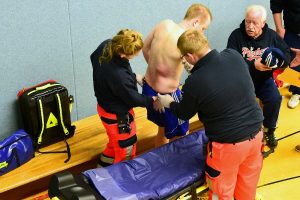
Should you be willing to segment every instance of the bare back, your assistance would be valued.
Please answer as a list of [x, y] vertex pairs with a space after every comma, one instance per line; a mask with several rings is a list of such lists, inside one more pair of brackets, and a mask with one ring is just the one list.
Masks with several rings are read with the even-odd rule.
[[[148, 62], [148, 67], [145, 76], [147, 83], [156, 91], [160, 93], [167, 93], [174, 92], [178, 88], [181, 75], [183, 70], [183, 66], [181, 62], [180, 56], [180, 52], [177, 47], [177, 41], [179, 37], [185, 30], [177, 24], [170, 20], [165, 20], [158, 24], [155, 28], [145, 41], [145, 49], [143, 49], [144, 54], [146, 59]], [[146, 55], [148, 52], [148, 58]]]

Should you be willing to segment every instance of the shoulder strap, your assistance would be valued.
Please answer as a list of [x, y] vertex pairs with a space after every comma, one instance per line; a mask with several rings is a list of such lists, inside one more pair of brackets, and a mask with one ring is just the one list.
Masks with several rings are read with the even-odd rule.
[[41, 129], [38, 137], [37, 146], [39, 146], [42, 142], [42, 136], [44, 132], [44, 126], [45, 128], [44, 120], [44, 116], [43, 107], [42, 100], [40, 97], [37, 101], [38, 111], [39, 116], [38, 120], [39, 118], [39, 123], [41, 127]]
[[60, 120], [59, 121], [63, 130], [65, 135], [68, 135], [69, 133], [69, 132], [65, 125], [63, 120], [64, 118], [63, 119], [63, 114], [62, 110], [61, 101], [59, 93], [56, 93], [56, 99], [58, 111]]

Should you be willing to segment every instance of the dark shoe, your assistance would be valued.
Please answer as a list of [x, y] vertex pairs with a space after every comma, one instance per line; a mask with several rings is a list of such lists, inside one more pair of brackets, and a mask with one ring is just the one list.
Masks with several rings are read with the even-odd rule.
[[102, 153], [101, 153], [98, 159], [97, 160], [97, 167], [106, 167], [112, 165], [114, 162], [114, 158], [107, 156]]
[[275, 135], [274, 134], [275, 128], [265, 128], [264, 136], [267, 146], [272, 149], [276, 148], [278, 144], [278, 140], [277, 142]]
[[295, 148], [296, 151], [300, 153], [300, 145], [297, 145]]
[[274, 153], [274, 148], [269, 148], [269, 150], [265, 151], [262, 152], [263, 158], [267, 158], [270, 154]]

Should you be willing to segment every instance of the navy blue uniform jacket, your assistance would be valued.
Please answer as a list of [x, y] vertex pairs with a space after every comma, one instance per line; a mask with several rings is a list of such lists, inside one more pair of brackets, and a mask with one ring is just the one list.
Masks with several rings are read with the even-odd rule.
[[93, 79], [95, 95], [97, 99], [98, 104], [108, 112], [118, 114], [126, 114], [131, 108], [136, 107], [144, 107], [150, 105], [152, 105], [153, 101], [152, 97], [149, 97], [138, 93], [137, 85], [136, 76], [133, 72], [128, 59], [122, 58], [118, 55], [114, 55], [111, 61], [100, 64], [99, 62], [99, 58], [102, 53], [103, 49], [107, 43], [112, 40], [107, 40], [102, 43], [99, 46], [90, 56], [93, 68]]

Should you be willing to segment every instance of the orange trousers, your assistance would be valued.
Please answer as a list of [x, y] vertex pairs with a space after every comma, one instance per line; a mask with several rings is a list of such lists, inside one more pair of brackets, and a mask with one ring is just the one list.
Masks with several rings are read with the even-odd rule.
[[[132, 109], [128, 112], [133, 116], [133, 120], [130, 124], [131, 129], [130, 133], [124, 133], [120, 134], [119, 132], [118, 125], [117, 123], [109, 124], [101, 120], [106, 130], [108, 137], [109, 140], [103, 152], [102, 151], [103, 156], [100, 157], [100, 160], [105, 163], [110, 164], [117, 163], [121, 161], [128, 160], [134, 158], [136, 155], [136, 142], [133, 144], [128, 145], [130, 146], [122, 147], [120, 145], [120, 141], [125, 141], [132, 138], [132, 137], [136, 137], [136, 125], [134, 119], [135, 115], [133, 109]], [[100, 117], [104, 117], [108, 119], [117, 120], [117, 118], [116, 114], [106, 112], [105, 110], [98, 105], [97, 106], [97, 110]]]
[[206, 163], [206, 180], [209, 187], [209, 199], [212, 200], [218, 199], [219, 200], [231, 200], [234, 198], [237, 200], [254, 200], [255, 198], [257, 185], [262, 167], [263, 159], [262, 153], [263, 139], [263, 132], [259, 131], [252, 139], [233, 144], [212, 142], [208, 147], [208, 153]]

